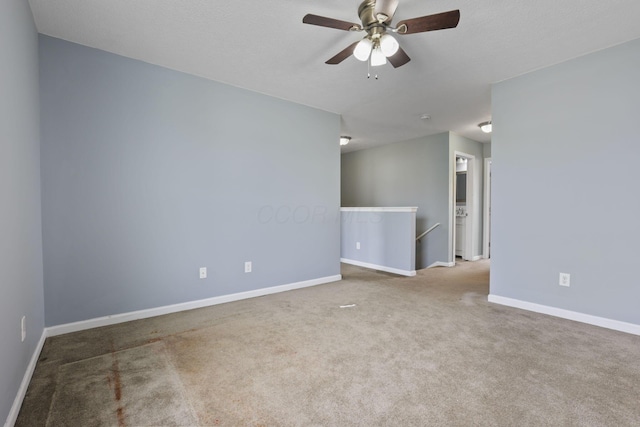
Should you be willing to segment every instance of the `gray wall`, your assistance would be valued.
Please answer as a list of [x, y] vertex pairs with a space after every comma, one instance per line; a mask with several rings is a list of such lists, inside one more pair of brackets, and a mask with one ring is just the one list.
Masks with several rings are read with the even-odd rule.
[[[0, 420], [4, 425], [30, 359], [42, 334], [44, 325], [40, 188], [39, 115], [37, 35], [28, 2], [21, 0], [2, 0], [0, 5], [0, 238]], [[21, 342], [20, 324], [22, 316], [26, 316], [27, 336], [25, 342]]]
[[[640, 65], [640, 39], [494, 85], [492, 94], [494, 131], [492, 138], [493, 166], [491, 294], [512, 298], [640, 325], [640, 284], [637, 266], [638, 256], [640, 197], [638, 172], [635, 164], [640, 155], [638, 120], [640, 116], [640, 87], [638, 76]], [[571, 288], [558, 286], [558, 272], [571, 273]]]
[[[462, 152], [474, 156], [473, 179], [476, 184], [472, 190], [468, 188], [468, 193], [473, 192], [473, 196], [472, 203], [469, 203], [469, 194], [467, 194], [467, 201], [466, 205], [473, 208], [475, 212], [473, 226], [474, 244], [472, 248], [472, 254], [466, 258], [470, 258], [468, 259], [482, 255], [482, 239], [483, 213], [482, 209], [483, 203], [483, 181], [484, 159], [484, 144], [461, 136], [451, 132], [449, 133], [450, 163], [455, 166], [455, 152]], [[467, 217], [467, 226], [473, 222]], [[452, 210], [455, 202], [452, 198], [451, 202]]]
[[346, 207], [363, 206], [417, 206], [416, 225], [416, 233], [420, 234], [439, 221], [442, 225], [430, 233], [417, 248], [416, 269], [425, 268], [436, 262], [448, 262], [449, 206], [449, 133], [444, 133], [432, 136], [349, 153], [342, 155], [341, 175], [342, 205]]
[[490, 142], [488, 143], [483, 143], [483, 157], [486, 158], [491, 158], [491, 144]]
[[[339, 274], [339, 116], [41, 35], [40, 45], [42, 124], [43, 226], [46, 325], [58, 324], [331, 276]], [[209, 278], [198, 280], [198, 267], [208, 266]], [[253, 273], [244, 274], [244, 261], [253, 261]]]
[[342, 211], [341, 216], [341, 258], [353, 261], [357, 261], [402, 271], [404, 274], [415, 273], [416, 245], [415, 241], [416, 235], [416, 212], [383, 212], [361, 211]]

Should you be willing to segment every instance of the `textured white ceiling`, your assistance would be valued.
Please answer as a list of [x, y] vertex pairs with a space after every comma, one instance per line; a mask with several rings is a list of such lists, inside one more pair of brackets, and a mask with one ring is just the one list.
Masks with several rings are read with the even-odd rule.
[[[342, 116], [342, 134], [352, 135], [352, 141], [342, 152], [438, 133], [449, 130], [484, 143], [490, 139], [478, 129], [477, 124], [491, 118], [490, 87], [493, 83], [640, 37], [640, 0], [401, 0], [394, 21], [456, 9], [462, 11], [458, 28], [426, 33], [398, 36], [399, 42], [413, 60], [397, 70], [388, 65], [375, 68], [379, 80], [367, 79], [367, 65], [351, 57], [339, 65], [325, 65], [324, 61], [363, 36], [359, 34], [302, 24], [302, 17], [309, 13], [357, 23], [358, 0], [227, 0], [30, 0], [38, 31], [44, 34], [336, 113]], [[427, 122], [419, 118], [425, 113], [432, 117]]]

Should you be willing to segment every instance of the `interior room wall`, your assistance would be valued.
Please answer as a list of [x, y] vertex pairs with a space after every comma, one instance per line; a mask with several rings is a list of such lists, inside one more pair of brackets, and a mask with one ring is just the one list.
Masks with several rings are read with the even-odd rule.
[[483, 157], [486, 158], [491, 158], [491, 144], [490, 142], [488, 143], [483, 143]]
[[[469, 204], [469, 193], [467, 196], [467, 206], [472, 208], [476, 214], [473, 217], [474, 243], [471, 258], [477, 257], [482, 254], [482, 222], [483, 214], [482, 210], [483, 202], [483, 184], [484, 156], [484, 144], [461, 136], [450, 131], [449, 137], [450, 161], [451, 165], [455, 165], [456, 157], [456, 152], [461, 152], [471, 155], [475, 157], [473, 168], [473, 179], [476, 184], [472, 190], [468, 189], [467, 192], [472, 191], [473, 199], [471, 207]], [[455, 205], [452, 192], [450, 202], [452, 209]], [[451, 181], [451, 186], [455, 184], [452, 174]]]
[[[492, 95], [494, 131], [492, 137], [492, 262], [490, 292], [495, 295], [639, 325], [640, 321], [637, 257], [637, 242], [640, 237], [640, 226], [636, 218], [640, 208], [637, 169], [627, 166], [640, 156], [637, 125], [640, 114], [640, 85], [637, 78], [640, 65], [640, 40], [636, 40], [493, 85]], [[559, 286], [559, 272], [570, 273], [570, 287]]]
[[[40, 36], [44, 264], [46, 325], [54, 325], [339, 275], [340, 271], [339, 210], [339, 116], [46, 36]], [[198, 279], [199, 267], [208, 267], [208, 278]], [[252, 273], [244, 273], [244, 261], [252, 261]]]
[[449, 133], [444, 133], [431, 136], [353, 152], [342, 155], [341, 174], [342, 206], [349, 207], [417, 206], [415, 233], [419, 234], [439, 222], [441, 225], [424, 238], [416, 251], [416, 269], [426, 268], [435, 262], [448, 262], [448, 238], [449, 228], [448, 215], [449, 185]]
[[[44, 324], [40, 184], [40, 156], [37, 34], [28, 2], [20, 0], [3, 0], [0, 4], [0, 227], [0, 418], [3, 424], [8, 417], [31, 358], [43, 333]], [[26, 340], [21, 342], [21, 320], [23, 315], [26, 319]]]

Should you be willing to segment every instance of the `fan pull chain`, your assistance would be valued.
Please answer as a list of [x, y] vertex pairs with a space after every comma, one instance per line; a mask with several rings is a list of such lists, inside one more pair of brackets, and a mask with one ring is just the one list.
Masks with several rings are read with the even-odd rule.
[[[368, 68], [367, 73], [367, 79], [370, 79], [371, 75], [370, 70], [371, 66], [370, 64], [370, 60], [368, 60], [367, 63]], [[374, 76], [375, 80], [378, 80], [378, 76], [377, 74]]]

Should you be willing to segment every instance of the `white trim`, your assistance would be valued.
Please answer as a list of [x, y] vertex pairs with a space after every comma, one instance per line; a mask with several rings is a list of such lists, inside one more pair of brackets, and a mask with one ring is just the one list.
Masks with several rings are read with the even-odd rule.
[[455, 262], [445, 262], [437, 261], [439, 262], [435, 262], [428, 266], [427, 268], [442, 267], [453, 267], [455, 266]]
[[491, 294], [488, 297], [488, 301], [494, 303], [502, 305], [526, 310], [584, 323], [636, 335], [640, 335], [640, 325], [610, 319], [586, 314], [558, 308], [500, 296]]
[[353, 265], [377, 270], [391, 273], [410, 277], [417, 275], [415, 270], [412, 271], [398, 269], [391, 267], [383, 266], [369, 263], [360, 261], [343, 258], [342, 257], [340, 262]]
[[467, 217], [465, 223], [465, 260], [471, 261], [476, 247], [476, 223], [478, 213], [475, 206], [476, 200], [476, 188], [478, 184], [476, 178], [476, 157], [472, 155], [468, 155], [467, 159], [466, 188], [466, 207]]
[[[455, 217], [456, 195], [456, 155], [450, 151], [449, 156], [450, 157], [449, 162], [448, 179], [449, 185], [448, 192], [449, 196], [448, 207], [448, 252], [449, 262], [455, 262], [455, 252], [456, 226]], [[451, 144], [451, 138], [449, 134], [449, 144]]]
[[44, 345], [45, 340], [47, 336], [46, 329], [44, 329], [37, 345], [33, 353], [24, 375], [16, 396], [5, 423], [4, 427], [13, 427], [16, 421], [30, 382], [33, 374], [40, 354]]
[[417, 212], [418, 207], [341, 207], [340, 210], [342, 212], [405, 212], [409, 213], [413, 212]]
[[484, 158], [484, 181], [483, 186], [484, 192], [483, 203], [484, 201], [483, 212], [483, 246], [482, 257], [486, 259], [490, 257], [490, 242], [491, 232], [490, 225], [491, 227], [490, 219], [491, 197], [491, 178], [492, 158]]
[[456, 157], [462, 157], [467, 159], [467, 192], [466, 203], [467, 213], [465, 231], [465, 254], [463, 258], [466, 260], [472, 260], [476, 244], [476, 220], [479, 213], [474, 205], [476, 197], [475, 193], [480, 184], [477, 181], [475, 171], [478, 167], [476, 163], [476, 156], [459, 150], [454, 150], [450, 155], [449, 184], [449, 256], [451, 261], [455, 263], [455, 225], [456, 219], [455, 215], [456, 201]]
[[484, 258], [480, 255], [475, 255], [477, 256], [474, 256], [470, 259], [468, 260], [474, 262]]
[[96, 318], [54, 326], [46, 328], [47, 336], [54, 336], [130, 321], [184, 311], [251, 298], [328, 283], [338, 281], [342, 279], [342, 275], [336, 275], [304, 281], [254, 290], [193, 301], [148, 309]]

